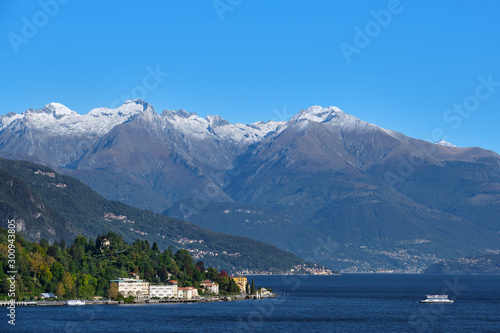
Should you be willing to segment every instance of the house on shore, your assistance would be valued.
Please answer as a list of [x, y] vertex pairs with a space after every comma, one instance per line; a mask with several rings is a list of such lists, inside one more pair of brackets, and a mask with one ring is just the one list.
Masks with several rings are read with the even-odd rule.
[[204, 290], [217, 295], [218, 293], [219, 295], [219, 285], [215, 282], [213, 282], [207, 279], [208, 280], [203, 280], [200, 284], [200, 285]]
[[178, 298], [185, 299], [191, 299], [199, 297], [197, 289], [192, 287], [182, 287], [178, 288]]

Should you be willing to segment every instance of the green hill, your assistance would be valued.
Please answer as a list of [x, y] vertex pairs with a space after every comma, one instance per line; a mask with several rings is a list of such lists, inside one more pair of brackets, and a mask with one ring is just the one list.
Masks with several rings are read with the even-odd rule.
[[[240, 292], [229, 279], [227, 273], [221, 272], [212, 267], [206, 268], [202, 261], [195, 262], [188, 251], [181, 249], [174, 253], [172, 247], [161, 253], [156, 242], [151, 247], [147, 240], [138, 240], [131, 244], [124, 242], [120, 235], [110, 232], [89, 240], [79, 235], [70, 246], [66, 246], [66, 241], [54, 242], [51, 247], [44, 239], [38, 243], [26, 241], [22, 236], [0, 228], [0, 285], [0, 300], [12, 298], [9, 279], [11, 275], [5, 272], [16, 270], [15, 296], [17, 300], [33, 299], [43, 293], [53, 293], [58, 297], [73, 299], [78, 298], [89, 299], [95, 296], [106, 297], [123, 300], [123, 295], [119, 297], [117, 288], [113, 288], [112, 281], [118, 277], [130, 277], [129, 273], [137, 273], [141, 279], [153, 284], [164, 283], [171, 279], [178, 281], [179, 286], [200, 288], [200, 282], [207, 278], [220, 284], [220, 293], [225, 295]], [[16, 254], [15, 264], [9, 257], [13, 249]], [[126, 301], [131, 302], [130, 296]]]
[[242, 237], [228, 235], [208, 230], [191, 223], [131, 207], [122, 203], [109, 201], [103, 198], [81, 182], [71, 177], [58, 174], [46, 167], [23, 161], [0, 159], [0, 226], [6, 228], [8, 220], [14, 219], [16, 223], [16, 230], [24, 235], [28, 240], [37, 241], [45, 239], [50, 243], [63, 239], [70, 243], [79, 234], [93, 239], [99, 234], [110, 231], [121, 234], [124, 240], [130, 243], [138, 239], [147, 240], [152, 243], [157, 242], [160, 248], [165, 249], [172, 245], [175, 249], [184, 248], [189, 250], [195, 259], [203, 260], [209, 266], [230, 271], [246, 270], [282, 272], [306, 262], [292, 254], [261, 242]]

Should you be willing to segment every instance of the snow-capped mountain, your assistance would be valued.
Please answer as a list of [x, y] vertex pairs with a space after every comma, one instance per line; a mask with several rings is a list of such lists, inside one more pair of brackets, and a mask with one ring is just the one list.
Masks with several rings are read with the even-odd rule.
[[[10, 113], [0, 117], [0, 155], [4, 157], [29, 160], [50, 166], [58, 171], [77, 177], [105, 197], [155, 211], [166, 211], [169, 215], [190, 220], [208, 228], [266, 241], [302, 256], [315, 256], [321, 252], [315, 240], [328, 234], [339, 246], [340, 255], [352, 261], [360, 246], [369, 245], [384, 251], [395, 250], [401, 245], [424, 239], [431, 245], [425, 251], [435, 249], [440, 256], [458, 254], [466, 242], [471, 249], [500, 248], [498, 217], [500, 213], [500, 155], [478, 148], [452, 148], [446, 143], [433, 144], [363, 121], [335, 107], [314, 106], [300, 111], [288, 121], [233, 124], [218, 116], [200, 117], [182, 110], [163, 110], [159, 115], [151, 105], [141, 100], [132, 100], [115, 109], [98, 108], [81, 115], [58, 103], [51, 103], [40, 109], [30, 109], [20, 114]], [[338, 264], [334, 254], [320, 260], [324, 264]]]
[[141, 100], [129, 100], [116, 109], [100, 108], [93, 109], [85, 115], [81, 115], [58, 103], [50, 103], [40, 109], [30, 109], [21, 114], [10, 113], [0, 117], [0, 131], [5, 130], [21, 122], [30, 128], [45, 131], [47, 135], [79, 135], [96, 136], [106, 134], [114, 127], [125, 122], [135, 115], [142, 114], [151, 120], [159, 117], [173, 126], [177, 130], [185, 135], [201, 139], [205, 139], [214, 135], [222, 138], [236, 141], [253, 143], [261, 139], [270, 132], [278, 130], [286, 122], [259, 122], [254, 124], [246, 125], [240, 123], [233, 125], [219, 116], [209, 116], [202, 118], [193, 113], [188, 113], [182, 110], [177, 111], [165, 110], [159, 116], [151, 105]]
[[[40, 109], [30, 109], [20, 114], [10, 113], [0, 117], [0, 145], [3, 151], [13, 155], [25, 155], [35, 161], [59, 167], [67, 167], [82, 157], [78, 155], [88, 150], [113, 129], [120, 125], [137, 117], [154, 125], [157, 135], [177, 136], [189, 146], [198, 140], [218, 142], [225, 141], [237, 146], [243, 151], [247, 146], [260, 140], [268, 134], [276, 131], [283, 127], [284, 122], [277, 122], [257, 123], [249, 125], [239, 124], [231, 124], [219, 116], [209, 116], [202, 118], [193, 113], [188, 113], [182, 110], [177, 111], [165, 110], [159, 116], [151, 105], [141, 100], [129, 100], [116, 109], [100, 108], [93, 109], [85, 115], [81, 115], [58, 103], [50, 103]], [[78, 154], [71, 154], [66, 150], [75, 150], [77, 146]], [[19, 133], [26, 134], [16, 137]]]
[[457, 146], [442, 139], [440, 140], [435, 142], [435, 144], [436, 144], [447, 147], [458, 148]]

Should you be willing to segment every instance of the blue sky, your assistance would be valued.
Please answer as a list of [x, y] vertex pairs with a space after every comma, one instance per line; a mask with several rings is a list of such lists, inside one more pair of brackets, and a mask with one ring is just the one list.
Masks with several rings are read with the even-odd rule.
[[151, 103], [159, 113], [163, 109], [181, 109], [201, 115], [218, 114], [232, 122], [250, 123], [261, 120], [286, 120], [301, 109], [314, 105], [337, 106], [360, 119], [422, 139], [431, 140], [443, 138], [459, 146], [479, 146], [500, 152], [498, 125], [500, 121], [500, 19], [500, 3], [495, 1], [459, 1], [449, 2], [396, 0], [358, 1], [211, 0], [187, 1], [94, 1], [43, 0], [39, 1], [4, 1], [0, 3], [0, 54], [2, 113], [22, 112], [31, 107], [39, 108], [50, 102], [59, 102], [80, 113], [85, 113], [96, 107], [113, 107], [129, 97], [140, 97]]

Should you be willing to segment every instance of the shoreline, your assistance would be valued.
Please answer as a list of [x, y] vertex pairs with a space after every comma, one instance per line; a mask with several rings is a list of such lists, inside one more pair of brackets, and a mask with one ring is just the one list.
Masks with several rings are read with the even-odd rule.
[[[272, 295], [260, 297], [260, 298], [254, 295], [242, 296], [241, 295], [235, 296], [222, 296], [206, 298], [180, 299], [150, 299], [135, 301], [132, 303], [126, 303], [123, 301], [101, 300], [85, 300], [85, 305], [138, 305], [161, 304], [177, 304], [200, 303], [225, 302], [252, 300], [257, 300], [273, 298], [277, 298], [278, 294], [270, 294]], [[8, 301], [0, 301], [0, 307], [6, 306], [12, 306], [13, 303], [17, 306], [84, 306], [82, 305], [68, 305], [68, 300], [64, 300], [60, 301], [18, 301], [14, 302]]]

